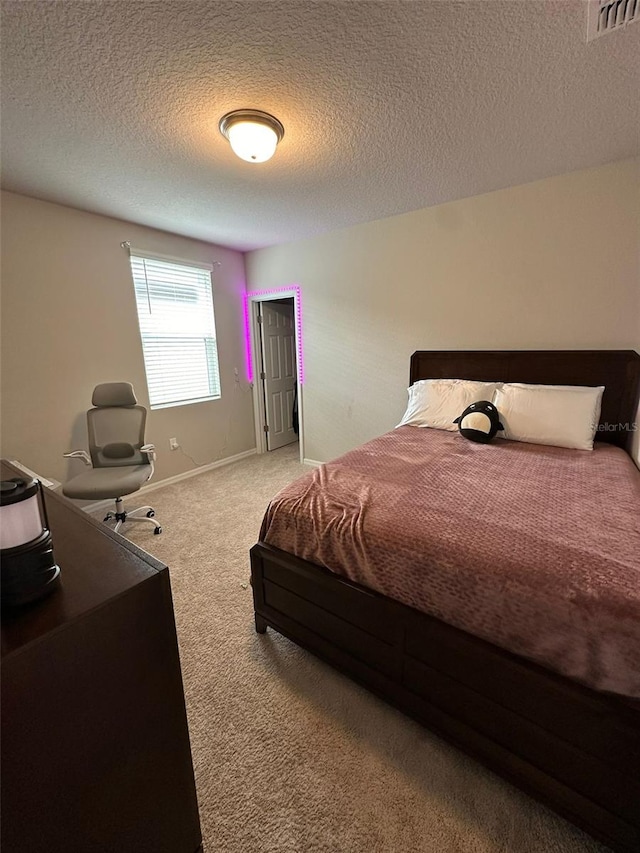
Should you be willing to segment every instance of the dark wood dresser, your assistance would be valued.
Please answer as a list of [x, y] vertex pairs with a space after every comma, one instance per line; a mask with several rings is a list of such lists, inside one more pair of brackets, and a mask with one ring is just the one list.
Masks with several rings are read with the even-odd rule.
[[[61, 584], [47, 599], [2, 614], [2, 743], [1, 747], [2, 853], [196, 853], [202, 844], [168, 569], [148, 554], [83, 513], [63, 497], [44, 490], [56, 561], [61, 566]], [[2, 462], [2, 480], [22, 474]]]

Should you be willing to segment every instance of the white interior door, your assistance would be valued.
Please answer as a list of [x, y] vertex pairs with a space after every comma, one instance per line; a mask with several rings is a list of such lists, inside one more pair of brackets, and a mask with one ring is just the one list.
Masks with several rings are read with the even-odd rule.
[[293, 413], [296, 379], [296, 354], [294, 312], [293, 304], [265, 301], [260, 304], [264, 396], [266, 415], [266, 437], [268, 450], [273, 450], [296, 441], [297, 436], [293, 428]]

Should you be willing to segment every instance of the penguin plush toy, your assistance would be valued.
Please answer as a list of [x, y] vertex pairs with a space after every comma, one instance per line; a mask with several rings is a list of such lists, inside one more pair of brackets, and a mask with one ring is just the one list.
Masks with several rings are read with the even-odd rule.
[[474, 442], [487, 443], [491, 441], [499, 430], [505, 429], [500, 421], [498, 409], [490, 401], [479, 401], [468, 406], [460, 416], [453, 421], [458, 424], [459, 433], [464, 437]]

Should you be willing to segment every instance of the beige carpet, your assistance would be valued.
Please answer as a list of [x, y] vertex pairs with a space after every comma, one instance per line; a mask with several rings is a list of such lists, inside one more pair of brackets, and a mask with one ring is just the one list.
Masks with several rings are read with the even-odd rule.
[[309, 654], [269, 629], [264, 636], [254, 633], [248, 550], [256, 540], [264, 507], [275, 492], [305, 469], [297, 462], [297, 447], [290, 447], [231, 465], [149, 494], [165, 532], [156, 538], [150, 526], [128, 527], [128, 535], [170, 566], [204, 843], [206, 853], [457, 853], [593, 853], [606, 849]]

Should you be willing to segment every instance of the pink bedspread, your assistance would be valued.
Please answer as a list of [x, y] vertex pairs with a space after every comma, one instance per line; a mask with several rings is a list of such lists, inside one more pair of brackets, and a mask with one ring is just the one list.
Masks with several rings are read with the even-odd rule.
[[281, 491], [269, 505], [261, 530], [261, 540], [337, 573], [598, 690], [640, 698], [640, 472], [623, 450], [597, 443], [593, 453], [501, 440], [486, 445], [474, 444], [455, 433], [404, 426], [310, 472]]

